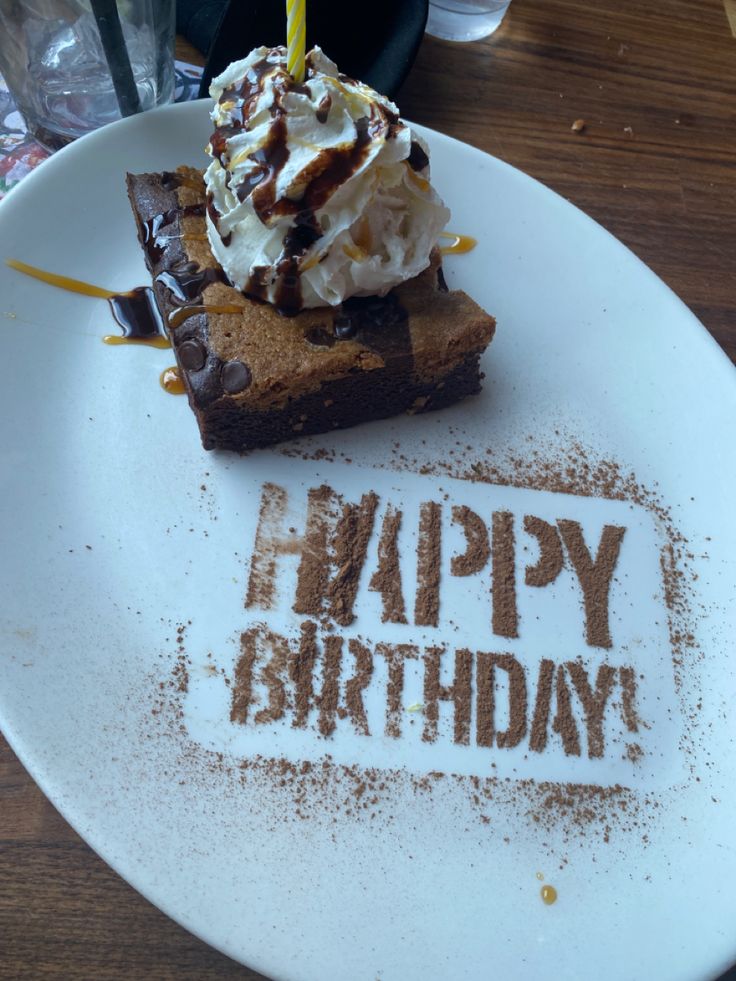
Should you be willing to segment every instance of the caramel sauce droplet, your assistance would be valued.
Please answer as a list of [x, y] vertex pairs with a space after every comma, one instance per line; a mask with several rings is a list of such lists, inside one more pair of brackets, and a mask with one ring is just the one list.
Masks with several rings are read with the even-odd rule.
[[449, 232], [441, 232], [439, 237], [452, 239], [450, 244], [441, 246], [440, 251], [443, 255], [456, 254], [464, 254], [473, 250], [477, 244], [477, 240], [470, 236], [457, 234]]
[[160, 376], [160, 383], [163, 389], [170, 394], [175, 395], [184, 394], [186, 390], [178, 368], [177, 366], [172, 366], [165, 369]]
[[204, 313], [218, 313], [229, 314], [242, 313], [244, 306], [232, 305], [223, 305], [195, 304], [182, 307], [172, 311], [169, 315], [168, 320], [169, 327], [173, 329], [177, 328], [188, 319], [193, 316]]
[[557, 899], [557, 891], [552, 885], [544, 885], [540, 891], [541, 897], [544, 903], [551, 906]]

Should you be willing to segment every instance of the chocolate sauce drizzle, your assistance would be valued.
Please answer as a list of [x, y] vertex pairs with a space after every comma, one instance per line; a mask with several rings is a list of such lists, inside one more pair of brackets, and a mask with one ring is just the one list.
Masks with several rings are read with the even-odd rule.
[[407, 161], [410, 167], [416, 172], [420, 172], [429, 166], [429, 158], [417, 140], [412, 140], [410, 148], [410, 153]]
[[228, 281], [221, 267], [202, 268], [195, 262], [183, 260], [156, 276], [155, 281], [170, 290], [172, 304], [179, 306], [194, 303], [201, 300], [203, 291], [208, 285], [218, 282], [228, 285]]
[[170, 236], [163, 232], [179, 215], [200, 217], [204, 215], [204, 204], [195, 204], [179, 208], [174, 208], [156, 215], [140, 224], [141, 242], [152, 262], [158, 263], [163, 255]]
[[[211, 282], [228, 281], [220, 269], [202, 269], [184, 255], [156, 277], [157, 286], [166, 288], [177, 326], [171, 324], [178, 358], [188, 384], [197, 394], [198, 403], [205, 406], [225, 395], [234, 395], [250, 386], [252, 378], [249, 366], [241, 362], [223, 362], [209, 349], [207, 312], [217, 312], [217, 308], [203, 304], [202, 293]], [[351, 298], [327, 315], [324, 322], [308, 328], [304, 335], [305, 342], [314, 348], [327, 350], [342, 342], [354, 341], [367, 347], [385, 358], [388, 371], [405, 370], [406, 360], [413, 358], [408, 315], [394, 293], [384, 297]], [[327, 155], [323, 162], [326, 168], [308, 186], [294, 214], [295, 222], [286, 237], [275, 271], [278, 278], [282, 312], [298, 312], [301, 305], [299, 282], [299, 260], [322, 234], [315, 212], [321, 201], [327, 199], [336, 181], [340, 182], [357, 166], [377, 127], [391, 124], [375, 114], [357, 121], [355, 145]], [[269, 141], [260, 151], [258, 179], [251, 179], [251, 192], [260, 188], [256, 198], [264, 208], [276, 207], [275, 190], [279, 159], [275, 149], [285, 132], [275, 116]], [[248, 292], [252, 298], [266, 300], [274, 271], [272, 265], [253, 270]], [[171, 249], [178, 248], [178, 243], [171, 241]], [[294, 202], [283, 204], [294, 210]]]
[[332, 103], [332, 99], [329, 93], [327, 93], [320, 102], [315, 113], [317, 121], [322, 124], [323, 124], [327, 121]]
[[129, 342], [150, 342], [156, 339], [168, 337], [151, 287], [145, 286], [135, 288], [130, 291], [109, 297], [108, 301], [114, 318], [122, 329], [122, 339]]

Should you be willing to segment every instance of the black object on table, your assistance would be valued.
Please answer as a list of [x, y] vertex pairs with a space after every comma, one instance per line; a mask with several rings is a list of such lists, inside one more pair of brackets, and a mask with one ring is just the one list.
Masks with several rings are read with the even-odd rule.
[[[316, 44], [349, 76], [359, 79], [390, 98], [397, 91], [413, 64], [424, 33], [428, 11], [428, 0], [374, 0], [369, 8], [326, 0], [308, 0], [306, 25], [307, 51]], [[286, 34], [285, 3], [273, 0], [177, 0], [177, 31], [208, 57], [199, 96], [207, 96], [211, 79], [233, 61], [243, 58], [255, 47], [285, 44]]]

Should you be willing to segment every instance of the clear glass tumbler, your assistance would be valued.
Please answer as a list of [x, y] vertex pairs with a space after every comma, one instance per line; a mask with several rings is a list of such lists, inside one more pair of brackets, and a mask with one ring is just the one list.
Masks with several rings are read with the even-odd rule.
[[0, 0], [0, 70], [32, 135], [52, 151], [87, 133], [121, 117], [172, 101], [174, 93], [174, 54], [175, 0]]
[[429, 0], [429, 14], [426, 31], [433, 36], [448, 40], [459, 41], [471, 41], [480, 39], [491, 34], [499, 27], [512, 0]]

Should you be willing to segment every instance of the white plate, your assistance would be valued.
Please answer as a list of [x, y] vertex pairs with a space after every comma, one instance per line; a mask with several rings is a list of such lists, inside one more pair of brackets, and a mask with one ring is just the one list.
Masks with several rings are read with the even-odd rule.
[[[267, 974], [284, 979], [573, 978], [706, 978], [736, 957], [735, 756], [730, 711], [736, 697], [733, 594], [736, 577], [735, 473], [731, 433], [736, 407], [734, 368], [688, 311], [635, 257], [585, 216], [537, 183], [483, 153], [430, 132], [436, 185], [453, 210], [452, 228], [479, 238], [475, 252], [446, 261], [449, 284], [466, 288], [499, 319], [481, 396], [445, 412], [378, 423], [307, 442], [296, 457], [274, 449], [242, 458], [202, 451], [190, 409], [157, 385], [170, 352], [101, 344], [111, 322], [106, 303], [64, 293], [0, 267], [2, 353], [2, 642], [0, 722], [12, 745], [51, 800], [100, 854], [147, 897], [203, 939]], [[439, 502], [444, 520], [439, 627], [381, 624], [379, 595], [367, 588], [377, 546], [374, 532], [356, 603], [358, 621], [338, 634], [422, 646], [420, 660], [409, 660], [400, 708], [401, 739], [384, 736], [386, 665], [379, 657], [365, 699], [371, 736], [358, 734], [347, 717], [327, 740], [316, 729], [316, 709], [306, 730], [292, 727], [293, 710], [272, 724], [229, 722], [229, 687], [240, 633], [259, 619], [293, 635], [302, 619], [290, 610], [298, 555], [278, 559], [277, 604], [267, 613], [244, 606], [261, 489], [268, 481], [288, 490], [291, 526], [304, 525], [306, 489], [326, 482], [353, 501], [370, 489], [405, 512], [399, 546], [410, 622], [416, 578], [415, 538], [420, 501]], [[0, 254], [123, 291], [147, 277], [124, 190], [123, 173], [200, 164], [209, 128], [205, 104], [185, 104], [126, 120], [61, 151], [20, 185], [0, 207]], [[553, 730], [543, 753], [529, 749], [529, 731], [517, 748], [478, 747], [474, 721], [467, 745], [453, 743], [449, 703], [443, 703], [437, 742], [421, 741], [423, 692], [424, 646], [444, 642], [451, 649], [513, 654], [526, 677], [531, 715], [540, 660], [616, 668], [604, 724], [604, 756], [589, 759], [581, 704], [571, 691], [583, 755], [566, 756]], [[586, 644], [579, 589], [569, 561], [551, 587], [526, 586], [523, 571], [538, 554], [521, 517], [578, 520], [593, 549], [605, 523], [626, 527], [610, 597], [611, 649]], [[470, 506], [490, 524], [492, 512], [510, 511], [516, 524], [519, 638], [492, 632], [488, 568], [466, 579], [451, 575], [450, 554], [463, 550], [450, 508]], [[617, 463], [647, 490], [642, 504], [526, 488], [540, 460], [565, 462], [571, 453]], [[630, 810], [599, 800], [581, 826], [545, 801], [542, 781], [630, 786]], [[687, 609], [667, 612], [659, 559], [677, 533]], [[253, 754], [317, 763], [322, 790], [311, 788], [308, 777], [238, 767]], [[455, 472], [487, 461], [515, 476], [518, 488], [439, 476], [442, 460]], [[642, 727], [634, 735], [623, 725], [621, 665], [635, 670]], [[363, 794], [343, 764], [392, 771]], [[170, 687], [178, 656], [188, 660], [188, 692]], [[498, 670], [497, 729], [504, 727], [505, 673]], [[559, 892], [554, 906], [542, 903], [538, 873]], [[668, 624], [692, 637], [673, 652]]]

